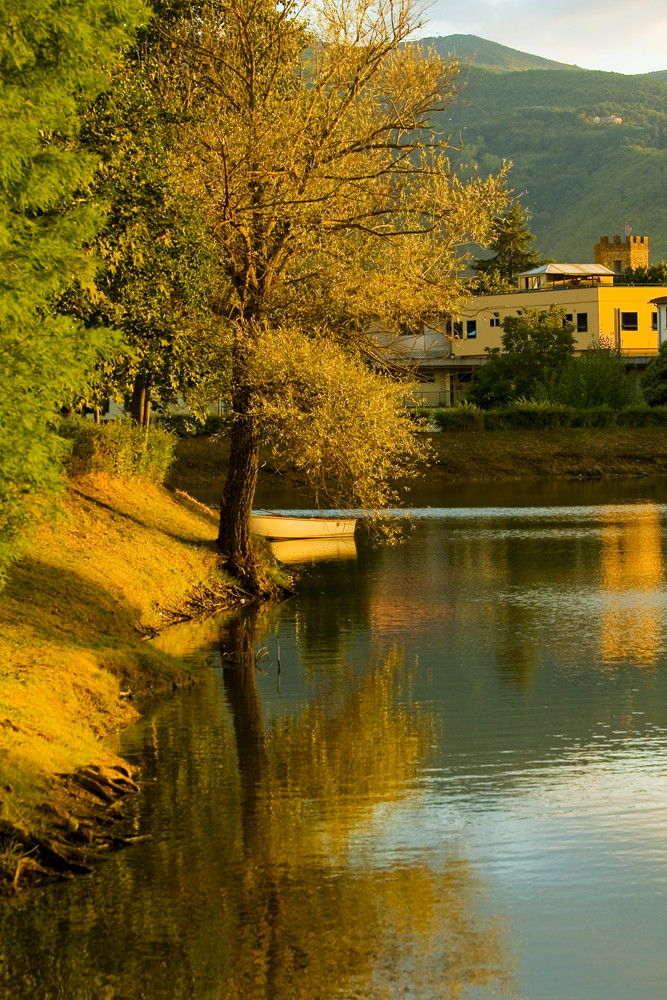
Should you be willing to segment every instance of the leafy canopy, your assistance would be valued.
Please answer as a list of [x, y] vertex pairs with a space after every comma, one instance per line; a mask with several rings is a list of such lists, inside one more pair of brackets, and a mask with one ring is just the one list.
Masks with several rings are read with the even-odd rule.
[[660, 346], [657, 357], [651, 359], [648, 364], [641, 380], [641, 386], [644, 399], [649, 406], [661, 406], [667, 404], [667, 342], [663, 342]]
[[0, 358], [4, 373], [0, 408], [0, 571], [20, 550], [36, 496], [60, 487], [62, 443], [48, 426], [55, 409], [75, 392], [84, 392], [88, 372], [115, 347], [115, 337], [107, 332], [88, 331], [71, 318], [54, 316], [49, 302], [64, 280], [76, 278], [85, 284], [91, 277], [91, 258], [82, 248], [100, 227], [100, 214], [94, 207], [71, 200], [73, 192], [86, 187], [96, 163], [76, 146], [77, 103], [89, 101], [107, 85], [104, 64], [130, 40], [129, 31], [148, 15], [140, 0], [118, 0], [113, 5], [103, 0], [5, 0], [0, 7], [0, 202]]
[[493, 220], [489, 249], [494, 253], [487, 258], [474, 260], [473, 269], [476, 273], [475, 290], [477, 294], [492, 293], [516, 287], [516, 278], [518, 274], [535, 268], [545, 263], [539, 252], [529, 248], [535, 240], [527, 225], [525, 213], [519, 203], [515, 202], [510, 208]]
[[487, 349], [488, 360], [476, 374], [466, 399], [484, 409], [505, 405], [517, 399], [530, 399], [540, 395], [543, 385], [557, 381], [564, 367], [573, 356], [575, 342], [573, 325], [565, 320], [565, 310], [552, 305], [547, 311], [526, 308], [520, 316], [507, 316], [503, 322], [502, 348]]
[[[184, 131], [181, 153], [181, 185], [204, 212], [216, 255], [215, 308], [233, 343], [232, 402], [234, 417], [229, 478], [222, 500], [220, 545], [234, 564], [252, 559], [247, 526], [254, 487], [252, 480], [261, 427], [253, 408], [255, 344], [290, 330], [314, 331], [339, 351], [341, 373], [351, 352], [360, 358], [378, 355], [367, 331], [379, 323], [393, 331], [427, 318], [431, 324], [458, 310], [463, 297], [464, 243], [485, 241], [491, 219], [506, 204], [502, 176], [462, 183], [450, 168], [445, 142], [433, 127], [433, 116], [454, 100], [457, 68], [405, 42], [421, 22], [412, 0], [391, 0], [379, 5], [366, 0], [307, 0], [274, 6], [264, 0], [221, 1], [203, 8], [196, 19], [165, 32], [161, 59], [156, 62], [152, 84], [182, 109], [195, 109], [201, 123]], [[345, 419], [338, 418], [331, 430], [352, 452], [358, 444]], [[360, 506], [369, 498], [365, 476], [350, 484]], [[383, 475], [382, 450], [390, 441], [377, 437], [375, 466], [379, 480]]]

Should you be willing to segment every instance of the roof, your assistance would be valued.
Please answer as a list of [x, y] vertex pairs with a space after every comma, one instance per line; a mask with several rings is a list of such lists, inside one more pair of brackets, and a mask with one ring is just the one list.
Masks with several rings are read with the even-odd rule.
[[614, 276], [615, 272], [603, 265], [599, 264], [591, 264], [549, 263], [528, 271], [520, 273], [518, 277], [536, 276], [542, 274], [548, 274], [570, 276]]

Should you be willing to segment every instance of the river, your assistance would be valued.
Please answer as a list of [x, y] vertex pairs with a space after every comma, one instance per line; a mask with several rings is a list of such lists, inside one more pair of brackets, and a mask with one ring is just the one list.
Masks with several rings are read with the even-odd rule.
[[296, 595], [278, 607], [167, 631], [159, 641], [190, 658], [203, 683], [148, 710], [138, 724], [115, 739], [114, 747], [142, 768], [142, 790], [131, 806], [127, 829], [150, 837], [108, 858], [93, 873], [0, 906], [0, 996], [17, 1000], [323, 1000], [334, 998], [589, 1000], [656, 1000], [667, 981], [667, 679], [665, 545], [667, 483], [646, 481], [461, 488], [443, 497], [413, 495], [419, 514], [404, 545], [375, 549], [364, 542], [306, 554]]

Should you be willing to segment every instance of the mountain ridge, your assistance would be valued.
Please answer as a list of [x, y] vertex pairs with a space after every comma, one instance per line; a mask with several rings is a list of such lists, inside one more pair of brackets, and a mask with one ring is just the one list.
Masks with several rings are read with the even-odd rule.
[[[519, 72], [535, 69], [551, 71], [578, 70], [589, 72], [603, 72], [594, 70], [588, 70], [575, 64], [569, 64], [549, 59], [529, 53], [471, 34], [451, 34], [444, 36], [426, 36], [418, 40], [420, 45], [434, 49], [441, 57], [453, 56], [464, 62], [470, 62], [477, 68], [483, 68], [500, 72]], [[651, 76], [667, 78], [667, 69], [641, 74], [609, 74], [634, 77], [639, 76]]]
[[[622, 234], [627, 223], [635, 235], [649, 237], [650, 261], [667, 260], [667, 71], [628, 75], [587, 69], [542, 59], [472, 36], [449, 36], [421, 40], [445, 57], [453, 52], [461, 61], [461, 92], [455, 102], [433, 120], [441, 135], [452, 135], [451, 163], [464, 178], [499, 172], [505, 162], [512, 162], [508, 183], [527, 212], [536, 247], [543, 256], [562, 261], [593, 261], [593, 248], [602, 236]], [[496, 60], [487, 66], [478, 60]]]

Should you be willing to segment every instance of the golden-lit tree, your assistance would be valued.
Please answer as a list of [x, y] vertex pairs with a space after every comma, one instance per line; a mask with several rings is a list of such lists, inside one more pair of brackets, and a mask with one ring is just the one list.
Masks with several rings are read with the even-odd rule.
[[[466, 262], [460, 248], [469, 241], [484, 243], [492, 217], [504, 206], [503, 177], [461, 183], [449, 168], [446, 137], [436, 134], [431, 119], [455, 98], [458, 67], [406, 42], [422, 23], [414, 0], [212, 0], [198, 6], [197, 15], [165, 32], [161, 59], [146, 67], [163, 98], [190, 106], [196, 124], [187, 128], [180, 156], [182, 185], [202, 205], [218, 260], [214, 304], [230, 352], [233, 423], [229, 475], [222, 494], [219, 545], [231, 568], [252, 577], [254, 564], [249, 525], [261, 443], [273, 443], [276, 424], [261, 420], [266, 382], [257, 386], [257, 363], [273, 338], [285, 338], [303, 353], [303, 342], [314, 336], [328, 345], [327, 365], [340, 361], [342, 381], [357, 358], [374, 359], [377, 367], [356, 370], [356, 400], [329, 391], [326, 412], [316, 390], [319, 374], [306, 366], [300, 376], [277, 369], [272, 391], [278, 407], [291, 408], [304, 419], [292, 420], [290, 434], [321, 441], [334, 435], [351, 460], [325, 470], [337, 480], [339, 496], [372, 508], [387, 498], [375, 485], [406, 469], [406, 416], [397, 393], [378, 421], [369, 404], [388, 380], [368, 331], [375, 325], [398, 332], [409, 324], [455, 313], [462, 295], [458, 278]], [[321, 478], [321, 463], [298, 456], [302, 469]], [[368, 467], [368, 454], [376, 456], [375, 477], [357, 474]], [[366, 458], [356, 462], [359, 440], [364, 442]]]

